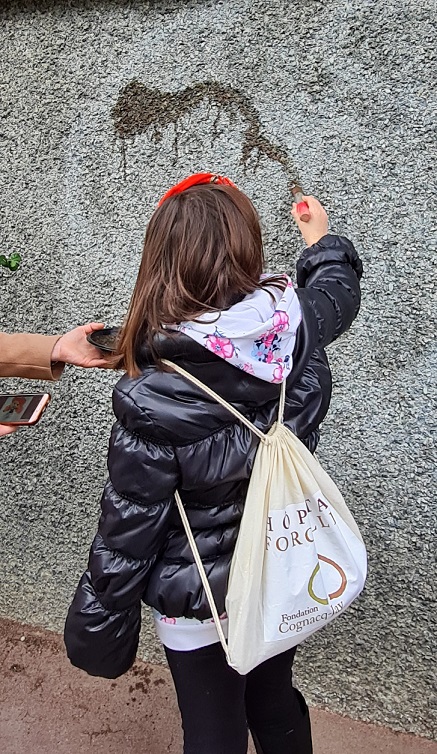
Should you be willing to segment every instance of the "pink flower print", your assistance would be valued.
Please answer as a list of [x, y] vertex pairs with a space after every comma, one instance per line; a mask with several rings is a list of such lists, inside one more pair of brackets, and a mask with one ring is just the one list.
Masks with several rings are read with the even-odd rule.
[[176, 624], [176, 618], [164, 616], [163, 615], [160, 619], [161, 621], [166, 623], [169, 624]]
[[283, 311], [275, 311], [273, 318], [273, 325], [272, 332], [281, 332], [287, 329], [289, 325], [289, 317], [287, 313]]
[[273, 378], [272, 382], [275, 383], [282, 383], [284, 378], [284, 365], [280, 364], [278, 364], [275, 368], [273, 372]]
[[242, 369], [246, 372], [252, 375], [256, 374], [255, 373], [253, 367], [250, 363], [247, 362], [242, 365]]
[[233, 356], [235, 351], [234, 347], [232, 343], [229, 339], [211, 335], [207, 337], [206, 342], [206, 347], [210, 350], [215, 353], [219, 356], [225, 359], [229, 359]]
[[270, 330], [261, 338], [262, 342], [267, 348], [271, 348], [275, 339], [276, 335], [275, 331], [274, 330]]

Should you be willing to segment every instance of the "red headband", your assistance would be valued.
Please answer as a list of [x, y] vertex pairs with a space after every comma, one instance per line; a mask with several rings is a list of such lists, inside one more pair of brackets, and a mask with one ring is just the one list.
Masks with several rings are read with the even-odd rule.
[[165, 201], [172, 196], [180, 193], [193, 186], [203, 184], [207, 184], [211, 183], [231, 186], [237, 189], [237, 187], [229, 178], [213, 173], [196, 173], [183, 180], [168, 190], [160, 200], [158, 204], [158, 207], [162, 205], [164, 201]]

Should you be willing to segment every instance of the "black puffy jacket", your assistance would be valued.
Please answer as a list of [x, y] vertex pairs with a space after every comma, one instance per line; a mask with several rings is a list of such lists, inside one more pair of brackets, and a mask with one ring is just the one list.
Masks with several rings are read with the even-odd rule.
[[[139, 357], [142, 374], [137, 378], [122, 377], [114, 389], [113, 406], [117, 420], [112, 430], [108, 458], [109, 478], [103, 493], [98, 531], [91, 548], [88, 567], [78, 587], [66, 621], [65, 640], [70, 661], [91, 674], [114, 678], [127, 670], [134, 659], [138, 643], [141, 599], [165, 615], [210, 618], [210, 610], [174, 500], [174, 490], [179, 489], [220, 614], [224, 609], [227, 578], [238, 531], [258, 438], [223, 407], [177, 373], [158, 370], [145, 347]], [[293, 353], [293, 367], [286, 386], [285, 423], [313, 452], [317, 444], [320, 424], [328, 409], [331, 393], [331, 377], [324, 347], [348, 329], [359, 309], [362, 264], [349, 240], [329, 234], [304, 252], [297, 264], [297, 280], [302, 316]], [[159, 340], [160, 356], [175, 361], [223, 397], [266, 433], [276, 419], [280, 387], [242, 372], [183, 334]]]

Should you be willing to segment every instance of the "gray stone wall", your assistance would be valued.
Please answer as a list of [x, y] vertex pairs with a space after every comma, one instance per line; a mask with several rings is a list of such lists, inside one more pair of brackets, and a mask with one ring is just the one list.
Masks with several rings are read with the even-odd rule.
[[[1, 252], [21, 251], [24, 263], [16, 275], [0, 275], [1, 329], [61, 332], [91, 319], [120, 324], [135, 280], [145, 226], [160, 195], [175, 181], [196, 170], [212, 169], [229, 175], [251, 196], [262, 217], [270, 269], [290, 269], [303, 246], [289, 218], [288, 178], [299, 176], [306, 190], [318, 196], [329, 210], [332, 230], [352, 237], [365, 262], [362, 312], [348, 335], [329, 349], [334, 377], [332, 408], [323, 430], [319, 456], [340, 485], [367, 541], [370, 563], [368, 585], [362, 598], [337, 622], [301, 646], [297, 668], [298, 680], [311, 702], [352, 716], [432, 736], [432, 664], [435, 659], [435, 565], [434, 557], [436, 316], [435, 233], [433, 77], [433, 0], [339, 0], [298, 3], [278, 0], [223, 0], [148, 2], [9, 2], [1, 4]], [[53, 402], [40, 425], [1, 441], [0, 486], [0, 615], [59, 630], [94, 532], [105, 471], [106, 448], [111, 422], [112, 373], [68, 368], [60, 382], [50, 387]], [[163, 660], [146, 615], [141, 651], [148, 659]], [[1, 389], [37, 389], [48, 385], [3, 380]]]

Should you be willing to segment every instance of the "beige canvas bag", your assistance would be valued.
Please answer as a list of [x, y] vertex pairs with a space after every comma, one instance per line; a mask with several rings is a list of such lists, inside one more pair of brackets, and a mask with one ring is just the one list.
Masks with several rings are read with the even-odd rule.
[[251, 475], [238, 537], [231, 565], [226, 600], [226, 610], [228, 617], [228, 641], [224, 635], [212, 594], [179, 493], [175, 493], [176, 501], [228, 663], [241, 674], [246, 674], [262, 662], [296, 645], [341, 614], [361, 592], [365, 583], [367, 571], [366, 549], [357, 526], [339, 490], [317, 460], [291, 431], [284, 426], [285, 382], [281, 385], [278, 419], [266, 435], [217, 394], [176, 364], [163, 361], [225, 407], [260, 439]]

